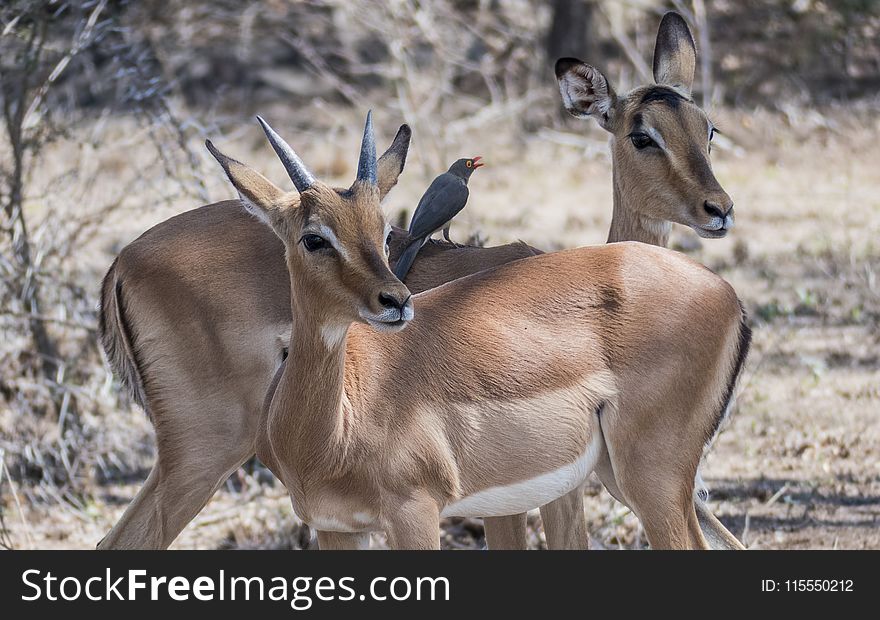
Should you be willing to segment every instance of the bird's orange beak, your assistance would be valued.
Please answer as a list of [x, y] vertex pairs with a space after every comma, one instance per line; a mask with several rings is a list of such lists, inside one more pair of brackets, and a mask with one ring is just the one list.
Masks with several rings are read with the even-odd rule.
[[472, 158], [473, 164], [473, 168], [476, 169], [480, 167], [486, 165], [483, 163], [479, 163], [482, 158], [481, 156], [477, 156]]

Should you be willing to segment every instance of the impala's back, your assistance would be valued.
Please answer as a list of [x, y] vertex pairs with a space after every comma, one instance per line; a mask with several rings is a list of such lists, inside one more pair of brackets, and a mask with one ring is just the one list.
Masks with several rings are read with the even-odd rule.
[[[704, 446], [714, 435], [729, 398], [728, 385], [736, 379], [743, 354], [739, 343], [747, 329], [736, 293], [726, 281], [684, 255], [645, 244], [628, 242], [569, 250], [521, 260], [465, 277], [414, 297], [415, 317], [401, 334], [373, 334], [367, 326], [352, 326], [351, 356], [369, 359], [370, 351], [380, 350], [372, 398], [398, 404], [387, 412], [389, 426], [409, 435], [419, 429], [427, 438], [449, 433], [464, 438], [454, 459], [471, 477], [461, 478], [463, 495], [470, 495], [491, 479], [495, 486], [510, 485], [526, 478], [526, 472], [555, 470], [580, 459], [590, 472], [600, 452], [590, 432], [601, 435], [598, 424], [575, 432], [586, 410], [625, 417], [626, 434], [639, 435], [639, 425], [654, 423], [653, 416], [643, 417], [630, 403], [641, 402], [679, 411], [679, 426], [668, 431], [693, 434], [694, 446]], [[559, 496], [558, 489], [544, 488], [502, 507], [508, 512], [489, 512], [489, 507], [458, 506], [448, 514], [459, 516], [488, 516], [523, 511]], [[445, 428], [430, 427], [431, 412]], [[403, 437], [389, 445], [407, 445]], [[554, 416], [535, 415], [551, 409]]]

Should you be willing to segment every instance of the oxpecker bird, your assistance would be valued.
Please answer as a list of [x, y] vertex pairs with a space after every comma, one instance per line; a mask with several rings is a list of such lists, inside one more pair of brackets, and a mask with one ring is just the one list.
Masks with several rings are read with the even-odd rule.
[[484, 164], [480, 163], [480, 155], [473, 158], [459, 159], [444, 173], [435, 178], [421, 199], [413, 215], [408, 232], [408, 238], [394, 269], [396, 277], [403, 281], [420, 249], [435, 232], [442, 229], [444, 238], [450, 242], [449, 231], [452, 219], [465, 207], [469, 194], [467, 183], [472, 173]]

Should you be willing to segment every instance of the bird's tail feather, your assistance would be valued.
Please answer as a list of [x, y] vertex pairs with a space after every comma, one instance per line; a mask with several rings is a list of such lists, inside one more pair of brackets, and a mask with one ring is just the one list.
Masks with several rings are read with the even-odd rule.
[[394, 268], [394, 274], [399, 280], [403, 281], [408, 273], [417, 255], [423, 244], [423, 240], [417, 239], [413, 239], [401, 254]]

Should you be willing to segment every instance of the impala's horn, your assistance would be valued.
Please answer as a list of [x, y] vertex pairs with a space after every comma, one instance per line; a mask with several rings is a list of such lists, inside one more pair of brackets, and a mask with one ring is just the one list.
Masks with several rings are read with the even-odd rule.
[[301, 193], [312, 187], [316, 182], [314, 177], [307, 168], [289, 144], [280, 137], [262, 117], [257, 116], [257, 118], [267, 136], [270, 143], [282, 162], [290, 178], [293, 182], [297, 190]]
[[372, 111], [369, 111], [367, 115], [362, 142], [357, 172], [357, 176], [356, 180], [365, 182], [373, 186], [377, 186], [377, 159], [372, 120]]

